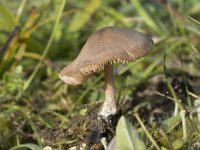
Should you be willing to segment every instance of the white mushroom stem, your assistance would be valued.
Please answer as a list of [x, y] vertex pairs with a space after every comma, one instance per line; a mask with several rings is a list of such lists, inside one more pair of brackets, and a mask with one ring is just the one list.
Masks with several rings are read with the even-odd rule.
[[104, 102], [101, 110], [100, 113], [101, 116], [106, 117], [110, 115], [112, 115], [116, 113], [116, 108], [115, 95], [114, 78], [114, 74], [112, 65], [109, 63], [104, 66], [105, 74], [105, 100]]

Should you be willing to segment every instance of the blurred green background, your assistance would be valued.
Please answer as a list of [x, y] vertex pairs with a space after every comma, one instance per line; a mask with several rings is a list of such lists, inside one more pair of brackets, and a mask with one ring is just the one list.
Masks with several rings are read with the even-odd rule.
[[[118, 99], [123, 97], [130, 98], [132, 94], [138, 86], [144, 83], [151, 77], [158, 74], [163, 73], [163, 56], [166, 51], [166, 65], [172, 75], [175, 72], [183, 72], [191, 76], [200, 76], [200, 54], [199, 50], [200, 44], [200, 0], [194, 0], [112, 0], [27, 0], [0, 0], [0, 102], [0, 149], [7, 149], [19, 144], [32, 142], [38, 145], [42, 145], [41, 139], [39, 133], [42, 128], [54, 127], [58, 121], [60, 126], [66, 126], [70, 116], [78, 114], [74, 107], [87, 103], [99, 101], [104, 99], [103, 86], [103, 73], [98, 73], [93, 76], [81, 86], [75, 87], [64, 84], [58, 77], [59, 71], [76, 57], [89, 36], [99, 28], [107, 26], [114, 26], [125, 27], [150, 34], [153, 38], [155, 45], [154, 50], [146, 57], [140, 60], [116, 67], [116, 86]], [[197, 96], [200, 92], [199, 85], [194, 90]]]

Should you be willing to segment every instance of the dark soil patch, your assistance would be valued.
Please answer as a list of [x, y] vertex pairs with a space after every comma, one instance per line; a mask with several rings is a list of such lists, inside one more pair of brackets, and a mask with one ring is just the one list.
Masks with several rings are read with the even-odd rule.
[[[64, 130], [57, 127], [53, 129], [48, 129], [43, 131], [42, 134], [44, 144], [50, 146], [54, 147], [59, 143], [63, 143], [60, 141], [65, 141], [62, 145], [62, 149], [67, 149], [74, 146], [78, 149], [84, 145], [85, 144], [86, 145], [86, 149], [97, 149], [102, 150], [104, 149], [100, 139], [105, 136], [109, 142], [115, 133], [115, 129], [117, 121], [118, 120], [112, 120], [116, 117], [112, 116], [109, 118], [109, 122], [106, 121], [100, 117], [98, 117], [98, 113], [101, 105], [101, 103], [96, 103], [98, 104], [95, 104], [91, 107], [86, 106], [87, 110], [88, 108], [86, 115], [82, 116], [77, 116], [73, 118], [70, 120], [68, 129]], [[56, 145], [54, 144], [57, 143]]]

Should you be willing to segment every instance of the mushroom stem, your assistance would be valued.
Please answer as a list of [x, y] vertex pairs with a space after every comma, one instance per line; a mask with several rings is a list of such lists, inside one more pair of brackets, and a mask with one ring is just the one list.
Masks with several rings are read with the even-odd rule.
[[106, 117], [112, 114], [112, 115], [116, 113], [116, 110], [115, 95], [114, 78], [114, 74], [112, 64], [109, 63], [104, 66], [105, 74], [105, 100], [102, 107], [100, 114], [102, 116]]

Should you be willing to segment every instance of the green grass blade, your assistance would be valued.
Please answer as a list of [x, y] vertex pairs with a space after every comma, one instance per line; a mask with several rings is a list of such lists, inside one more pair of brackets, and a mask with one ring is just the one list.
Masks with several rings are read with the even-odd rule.
[[149, 14], [148, 13], [142, 6], [139, 0], [131, 0], [131, 2], [134, 7], [138, 13], [142, 18], [147, 26], [148, 26], [158, 34], [161, 35], [162, 33], [160, 29]]
[[174, 99], [174, 101], [177, 105], [178, 103], [178, 105], [181, 111], [182, 109], [183, 111], [183, 107], [179, 101], [179, 100], [170, 82], [167, 76], [167, 71], [165, 63], [166, 59], [166, 51], [164, 55], [164, 61], [163, 59], [164, 63], [163, 61], [163, 67], [166, 80], [167, 85]]
[[86, 4], [84, 9], [76, 13], [70, 25], [69, 26], [68, 30], [71, 32], [76, 32], [80, 30], [88, 21], [91, 16], [97, 9], [100, 5], [101, 4], [101, 0], [91, 0]]
[[34, 123], [32, 119], [29, 119], [28, 122], [34, 133], [35, 139], [36, 137], [37, 143], [38, 145], [42, 146], [41, 138], [39, 133], [39, 129], [38, 129], [36, 124]]
[[42, 58], [37, 65], [31, 75], [25, 83], [24, 86], [23, 90], [26, 91], [26, 90], [29, 86], [32, 80], [33, 80], [37, 73], [38, 72], [43, 60], [46, 56], [48, 52], [52, 42], [54, 38], [55, 33], [56, 35], [56, 30], [59, 24], [59, 23], [64, 7], [67, 0], [62, 0], [62, 1], [59, 11], [58, 9], [58, 13], [57, 15], [55, 24], [53, 30], [49, 39], [46, 47], [42, 55]]
[[195, 19], [190, 16], [187, 16], [188, 18], [197, 24], [200, 25], [200, 22], [199, 21]]

